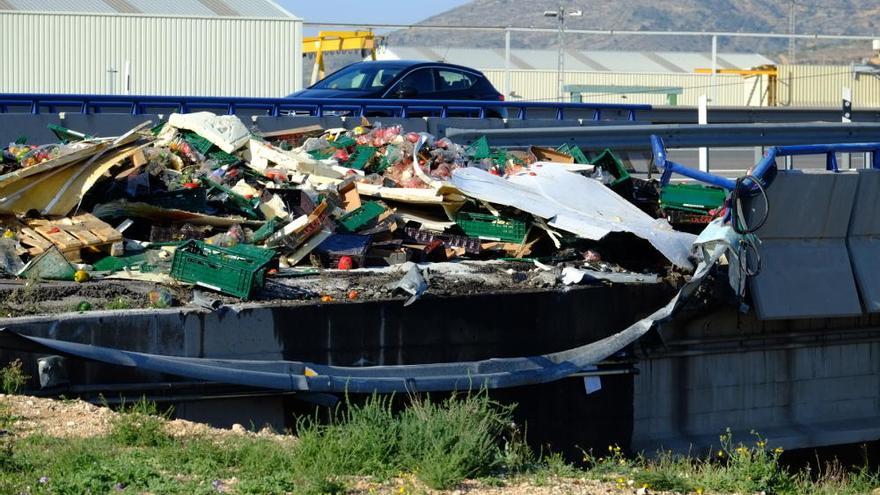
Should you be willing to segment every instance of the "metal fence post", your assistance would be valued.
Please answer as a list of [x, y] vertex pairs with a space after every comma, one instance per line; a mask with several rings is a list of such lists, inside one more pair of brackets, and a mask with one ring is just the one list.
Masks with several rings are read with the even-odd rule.
[[504, 85], [504, 92], [505, 98], [509, 99], [511, 96], [511, 30], [508, 26], [505, 30], [505, 62]]
[[[707, 96], [704, 94], [699, 97], [698, 118], [698, 125], [704, 125], [708, 124], [707, 105], [708, 105]], [[703, 172], [709, 172], [709, 151], [708, 147], [700, 147], [698, 151], [699, 155], [699, 170]]]

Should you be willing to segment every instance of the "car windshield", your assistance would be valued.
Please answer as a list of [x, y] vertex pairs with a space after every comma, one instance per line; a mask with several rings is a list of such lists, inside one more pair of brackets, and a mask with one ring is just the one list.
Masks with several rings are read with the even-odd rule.
[[324, 89], [347, 90], [366, 90], [382, 88], [388, 84], [403, 68], [397, 67], [380, 66], [368, 64], [364, 64], [345, 69], [331, 75], [315, 84], [312, 88]]

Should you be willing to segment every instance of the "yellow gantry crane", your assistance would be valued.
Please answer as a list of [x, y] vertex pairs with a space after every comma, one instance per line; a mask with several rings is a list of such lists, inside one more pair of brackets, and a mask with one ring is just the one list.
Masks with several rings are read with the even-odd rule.
[[303, 37], [303, 54], [315, 54], [315, 60], [310, 83], [314, 84], [325, 76], [324, 54], [329, 52], [350, 51], [358, 50], [364, 52], [369, 51], [372, 60], [376, 60], [376, 50], [383, 37], [374, 35], [372, 31], [320, 31], [318, 36]]
[[[725, 74], [738, 75], [744, 78], [767, 76], [768, 78], [767, 94], [768, 106], [776, 106], [778, 102], [778, 70], [776, 66], [770, 65], [765, 65], [749, 69], [742, 70], [738, 69], [716, 69], [716, 74]], [[705, 74], [712, 74], [712, 68], [697, 68], [694, 73]]]

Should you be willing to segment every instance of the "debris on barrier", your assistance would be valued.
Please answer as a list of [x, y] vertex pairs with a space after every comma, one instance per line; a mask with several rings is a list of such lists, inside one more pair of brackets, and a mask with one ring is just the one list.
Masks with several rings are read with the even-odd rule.
[[[365, 120], [356, 129], [325, 129], [315, 125], [262, 133], [248, 129], [236, 116], [202, 113], [172, 114], [165, 123], [141, 125], [118, 137], [96, 137], [55, 125], [58, 143], [10, 143], [0, 154], [0, 222], [3, 228], [1, 271], [4, 277], [72, 281], [75, 277], [87, 285], [122, 279], [150, 285], [149, 308], [180, 302], [213, 309], [240, 300], [274, 300], [324, 297], [335, 303], [405, 295], [409, 305], [425, 293], [454, 293], [463, 281], [491, 290], [558, 287], [576, 283], [654, 283], [670, 274], [690, 270], [689, 249], [694, 236], [671, 228], [684, 215], [710, 219], [724, 200], [724, 193], [675, 185], [660, 189], [656, 182], [633, 178], [610, 149], [592, 157], [571, 145], [517, 149], [492, 148], [484, 137], [464, 146], [424, 133], [406, 132], [402, 127], [373, 125]], [[640, 236], [655, 250], [634, 263], [630, 250], [643, 248]], [[213, 296], [193, 296], [192, 287], [214, 291]]]

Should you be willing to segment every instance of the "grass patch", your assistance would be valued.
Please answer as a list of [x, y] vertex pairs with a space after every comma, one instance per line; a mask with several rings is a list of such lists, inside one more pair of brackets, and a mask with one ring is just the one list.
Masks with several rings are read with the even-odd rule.
[[488, 477], [523, 469], [527, 462], [523, 457], [529, 452], [513, 426], [510, 408], [499, 405], [483, 393], [452, 397], [439, 403], [411, 397], [404, 409], [392, 408], [392, 397], [371, 396], [365, 402], [337, 409], [328, 423], [313, 418], [301, 419], [296, 443], [248, 436], [174, 438], [166, 433], [167, 414], [161, 414], [153, 403], [143, 400], [123, 406], [104, 437], [84, 439], [60, 439], [37, 436], [16, 439], [7, 452], [0, 451], [0, 492], [17, 492], [30, 487], [30, 493], [105, 493], [113, 491], [163, 493], [217, 493], [219, 488], [245, 494], [292, 493], [311, 495], [345, 492], [348, 476], [370, 476], [383, 482], [398, 477], [418, 480], [433, 488], [449, 488], [468, 478]]
[[110, 310], [121, 310], [130, 309], [135, 306], [133, 301], [129, 297], [120, 296], [106, 303], [105, 309]]
[[160, 413], [155, 403], [142, 399], [129, 405], [123, 404], [116, 415], [111, 421], [110, 438], [120, 444], [126, 446], [154, 447], [168, 444], [171, 438], [164, 428], [171, 411]]
[[435, 489], [449, 488], [468, 478], [485, 476], [502, 471], [521, 468], [528, 448], [520, 444], [512, 426], [512, 410], [493, 401], [484, 393], [454, 396], [439, 403], [420, 398], [412, 398], [406, 408], [399, 412], [394, 411], [390, 397], [372, 396], [361, 405], [349, 405], [345, 410], [338, 410], [329, 424], [321, 424], [313, 419], [304, 419], [298, 426], [298, 441], [296, 449], [296, 467], [304, 479], [329, 480], [339, 476], [366, 475], [384, 479], [403, 473], [411, 473], [428, 486]]
[[753, 442], [734, 442], [730, 430], [719, 436], [720, 448], [710, 457], [696, 457], [675, 455], [664, 451], [651, 458], [640, 456], [634, 458], [626, 457], [618, 446], [609, 446], [607, 455], [597, 456], [587, 452], [584, 456], [587, 477], [614, 483], [619, 489], [647, 487], [652, 490], [682, 493], [755, 493], [828, 495], [835, 494], [867, 494], [880, 485], [880, 476], [866, 466], [853, 470], [836, 463], [830, 463], [819, 473], [811, 473], [807, 468], [793, 474], [778, 461], [783, 452], [781, 448], [770, 448], [764, 438], [752, 431]]
[[215, 493], [260, 494], [291, 493], [311, 495], [345, 493], [349, 476], [369, 476], [380, 482], [392, 481], [409, 493], [424, 485], [434, 489], [449, 489], [468, 477], [496, 487], [511, 478], [525, 478], [539, 485], [574, 478], [608, 481], [622, 492], [631, 493], [640, 488], [681, 493], [753, 493], [831, 495], [851, 495], [869, 493], [880, 484], [878, 474], [867, 467], [850, 469], [834, 461], [819, 471], [790, 473], [778, 463], [782, 450], [769, 447], [765, 439], [757, 435], [748, 442], [734, 442], [729, 431], [720, 437], [721, 447], [710, 457], [699, 458], [662, 453], [652, 458], [626, 456], [620, 447], [610, 446], [602, 455], [584, 454], [584, 466], [573, 465], [557, 454], [537, 455], [522, 442], [523, 434], [513, 426], [511, 409], [493, 401], [483, 392], [433, 402], [423, 398], [408, 398], [405, 408], [396, 407], [393, 397], [373, 396], [360, 403], [335, 410], [329, 421], [319, 422], [316, 417], [300, 420], [297, 442], [242, 435], [171, 437], [165, 430], [168, 414], [160, 413], [155, 404], [142, 400], [123, 406], [107, 435], [95, 438], [65, 438], [0, 436], [0, 493], [65, 494], [94, 493]]

